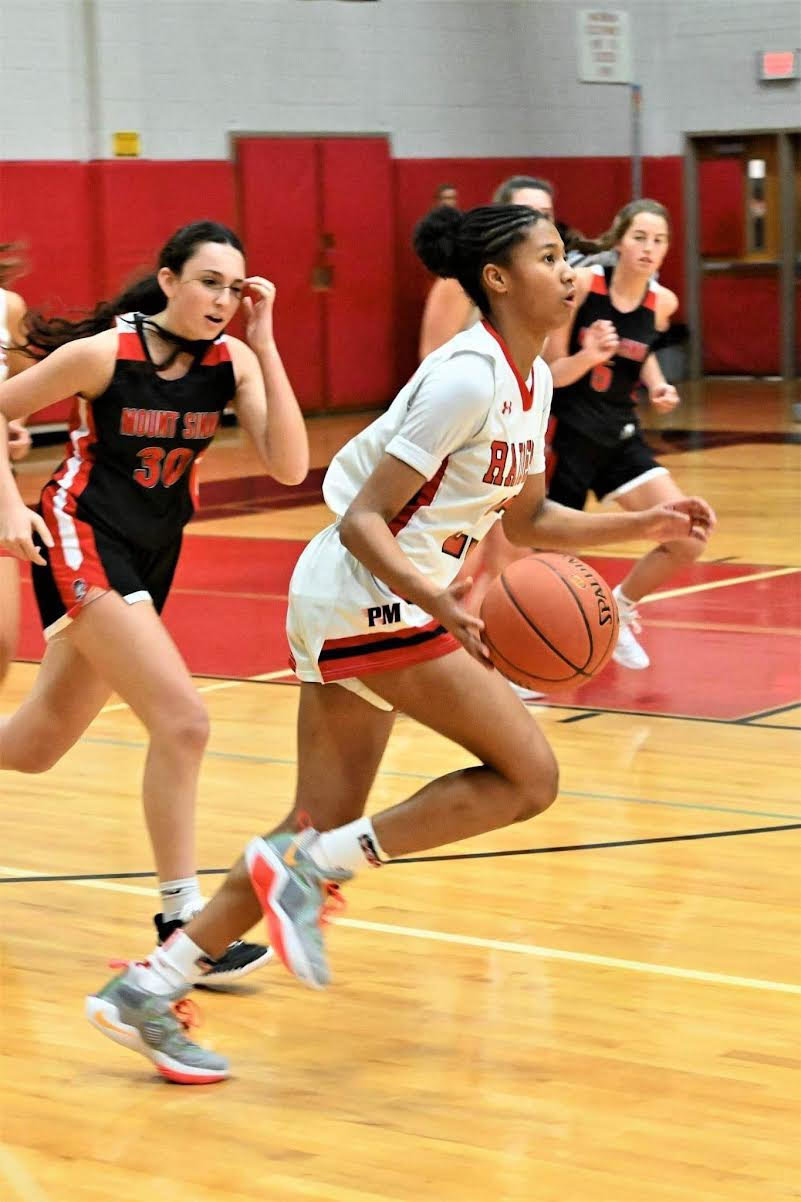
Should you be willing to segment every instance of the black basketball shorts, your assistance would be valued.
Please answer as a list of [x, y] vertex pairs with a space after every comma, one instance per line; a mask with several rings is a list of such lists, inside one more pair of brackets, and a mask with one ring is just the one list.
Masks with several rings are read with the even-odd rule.
[[600, 500], [610, 500], [653, 477], [667, 473], [667, 469], [658, 464], [638, 428], [628, 437], [621, 438], [612, 446], [602, 446], [558, 420], [552, 441], [553, 468], [548, 487], [549, 498], [570, 508], [583, 510], [590, 490]]
[[97, 594], [97, 590], [118, 592], [129, 605], [145, 600], [152, 602], [157, 612], [161, 613], [169, 593], [181, 548], [182, 535], [164, 547], [155, 550], [136, 546], [120, 536], [80, 521], [71, 521], [68, 527], [60, 526], [51, 513], [48, 527], [55, 543], [54, 548], [39, 547], [46, 562], [46, 566], [32, 565], [32, 581], [45, 637], [50, 638], [74, 619], [86, 599]]

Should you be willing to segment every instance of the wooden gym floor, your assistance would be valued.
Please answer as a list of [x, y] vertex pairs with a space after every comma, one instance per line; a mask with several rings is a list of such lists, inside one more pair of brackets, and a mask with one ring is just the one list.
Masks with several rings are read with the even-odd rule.
[[[349, 909], [329, 933], [335, 983], [322, 995], [303, 989], [279, 967], [269, 967], [236, 992], [200, 996], [209, 1041], [232, 1059], [235, 1076], [223, 1085], [190, 1089], [165, 1085], [144, 1060], [104, 1040], [82, 1019], [82, 996], [108, 978], [107, 959], [144, 955], [152, 945], [153, 879], [137, 793], [145, 746], [142, 729], [124, 705], [113, 700], [71, 754], [43, 777], [3, 776], [0, 798], [0, 1195], [4, 1202], [292, 1202], [485, 1202], [777, 1202], [799, 1198], [799, 868], [800, 427], [791, 422], [792, 387], [772, 383], [715, 381], [685, 389], [685, 406], [652, 433], [682, 488], [705, 495], [719, 512], [720, 528], [696, 574], [642, 609], [653, 669], [608, 676], [567, 700], [529, 707], [553, 743], [562, 767], [562, 792], [554, 808], [534, 822], [363, 875], [348, 891]], [[279, 623], [286, 577], [299, 546], [327, 520], [311, 479], [305, 504], [280, 509], [260, 502], [255, 463], [230, 429], [206, 459], [207, 496], [218, 498], [211, 518], [193, 524], [169, 620], [210, 707], [213, 734], [199, 789], [199, 860], [210, 890], [248, 837], [283, 815], [293, 790], [296, 688], [285, 668]], [[373, 793], [371, 809], [399, 800], [432, 777], [468, 762], [464, 752], [400, 717]], [[12, 710], [33, 683], [38, 645], [26, 584], [26, 622], [20, 655], [0, 693], [0, 713]], [[318, 468], [362, 419], [310, 422]], [[58, 452], [49, 447], [23, 464], [23, 488], [32, 497]], [[637, 547], [607, 548], [598, 563], [617, 579]], [[231, 619], [216, 632], [209, 613]]]

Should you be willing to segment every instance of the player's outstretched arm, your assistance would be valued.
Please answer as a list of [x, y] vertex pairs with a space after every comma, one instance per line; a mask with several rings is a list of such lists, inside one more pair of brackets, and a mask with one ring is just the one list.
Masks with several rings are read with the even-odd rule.
[[693, 497], [662, 504], [638, 512], [602, 513], [589, 514], [568, 508], [544, 497], [544, 476], [532, 476], [519, 496], [504, 514], [503, 523], [507, 538], [516, 545], [548, 549], [575, 549], [625, 541], [652, 540], [661, 542], [690, 537], [706, 542], [716, 522], [714, 511], [702, 498]]

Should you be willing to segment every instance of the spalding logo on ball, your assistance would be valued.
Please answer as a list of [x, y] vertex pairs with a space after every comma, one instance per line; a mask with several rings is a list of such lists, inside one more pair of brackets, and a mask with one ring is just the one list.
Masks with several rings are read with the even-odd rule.
[[556, 553], [536, 553], [509, 565], [489, 588], [480, 611], [485, 625], [484, 638], [495, 666], [512, 682], [540, 692], [553, 692], [575, 687], [595, 676], [609, 660], [617, 642], [619, 622], [616, 602], [607, 583], [588, 565], [575, 556]]

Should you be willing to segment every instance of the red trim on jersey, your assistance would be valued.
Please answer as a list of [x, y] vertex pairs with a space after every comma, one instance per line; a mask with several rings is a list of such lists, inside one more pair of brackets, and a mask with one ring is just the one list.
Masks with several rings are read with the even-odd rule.
[[545, 437], [545, 474], [546, 492], [556, 468], [558, 456], [553, 449], [553, 441], [555, 436], [557, 424], [557, 418], [551, 414], [547, 425]]
[[[76, 517], [78, 499], [88, 484], [94, 461], [89, 449], [97, 438], [91, 403], [87, 401], [85, 405], [86, 433], [70, 441], [71, 450], [63, 465], [42, 492], [41, 501], [42, 516], [54, 540], [54, 545], [49, 551], [49, 561], [52, 575], [68, 617], [72, 618], [81, 608], [84, 596], [76, 597], [74, 583], [80, 579], [88, 589], [96, 587], [108, 590], [110, 586], [96, 547], [93, 527]], [[66, 493], [66, 499], [59, 511], [72, 521], [81, 555], [81, 563], [75, 568], [68, 566], [54, 500], [62, 492]], [[64, 488], [63, 481], [77, 457], [79, 467], [69, 486]], [[74, 412], [77, 429], [80, 421], [80, 403]]]
[[[67, 564], [54, 504], [58, 489], [52, 482], [43, 491], [41, 499], [42, 516], [54, 540], [54, 545], [48, 552], [51, 575], [64, 606], [66, 616], [72, 619], [81, 609], [85, 595], [90, 589], [97, 588], [107, 591], [111, 588], [95, 544], [93, 527], [74, 517], [75, 501], [70, 493], [64, 510], [72, 519], [82, 557], [80, 565], [75, 569]], [[76, 596], [74, 584], [81, 580], [85, 586], [80, 597]]]
[[[423, 626], [394, 631], [385, 628], [362, 635], [326, 640], [318, 656], [318, 665], [323, 681], [329, 682], [407, 667], [446, 655], [459, 648], [460, 642], [437, 621], [433, 620]], [[336, 652], [336, 658], [324, 659], [324, 652]], [[290, 656], [290, 665], [295, 668], [294, 657]]]
[[137, 332], [120, 330], [118, 336], [117, 360], [136, 361], [147, 362], [147, 357], [144, 348]]
[[497, 331], [484, 318], [481, 323], [484, 328], [498, 343], [503, 353], [505, 358], [517, 381], [520, 392], [523, 410], [527, 411], [531, 409], [533, 402], [534, 374], [532, 369], [532, 383], [530, 387], [526, 384], [512, 358], [505, 342]]
[[431, 504], [442, 480], [450, 457], [446, 457], [442, 462], [435, 475], [420, 488], [389, 524], [390, 531], [395, 537], [406, 526], [418, 510]]
[[642, 307], [652, 311], [655, 311], [657, 299], [657, 291], [653, 286], [649, 286], [648, 291], [642, 303]]
[[608, 295], [608, 291], [605, 273], [603, 269], [598, 273], [593, 270], [589, 292], [602, 295]]
[[207, 350], [200, 362], [201, 366], [212, 366], [231, 361], [231, 356], [229, 348], [226, 342], [222, 341], [215, 341]]

